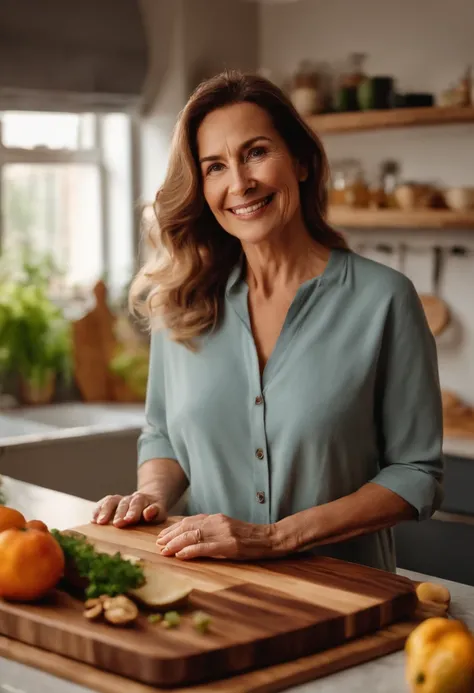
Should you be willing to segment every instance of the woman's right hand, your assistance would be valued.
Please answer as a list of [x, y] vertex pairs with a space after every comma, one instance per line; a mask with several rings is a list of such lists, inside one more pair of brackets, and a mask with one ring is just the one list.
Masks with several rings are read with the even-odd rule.
[[167, 519], [167, 514], [165, 510], [161, 508], [156, 498], [150, 495], [139, 492], [136, 492], [128, 496], [109, 495], [100, 500], [97, 504], [92, 517], [92, 522], [99, 524], [108, 524], [112, 522], [117, 528], [121, 528], [139, 523], [142, 519], [146, 522], [162, 522]]

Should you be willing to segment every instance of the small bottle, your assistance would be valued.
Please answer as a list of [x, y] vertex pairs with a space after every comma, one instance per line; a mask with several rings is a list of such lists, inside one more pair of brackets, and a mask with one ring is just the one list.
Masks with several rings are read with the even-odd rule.
[[459, 93], [459, 105], [466, 106], [471, 106], [472, 75], [471, 77], [471, 67], [469, 66], [466, 70], [464, 77], [460, 81], [458, 89]]
[[360, 108], [357, 94], [359, 86], [367, 77], [363, 70], [363, 64], [367, 55], [360, 53], [353, 53], [349, 55], [348, 64], [348, 68], [346, 72], [341, 75], [335, 99], [336, 110], [343, 112], [357, 111]]
[[301, 61], [297, 72], [294, 76], [290, 94], [290, 98], [294, 106], [300, 115], [304, 117], [323, 111], [323, 103], [322, 92], [319, 83], [319, 79], [317, 74], [313, 69], [310, 61]]
[[387, 198], [384, 187], [384, 183], [383, 178], [380, 173], [376, 180], [375, 179], [370, 187], [370, 199], [369, 206], [374, 209], [381, 209], [387, 207]]
[[356, 160], [347, 160], [347, 182], [345, 190], [345, 204], [351, 207], [368, 207], [370, 202], [370, 192], [363, 172], [359, 162]]
[[400, 168], [398, 162], [392, 160], [388, 160], [383, 162], [382, 161], [380, 174], [381, 180], [385, 194], [386, 202], [386, 207], [394, 208], [398, 206], [395, 196], [395, 191], [399, 184], [400, 180], [399, 181]]

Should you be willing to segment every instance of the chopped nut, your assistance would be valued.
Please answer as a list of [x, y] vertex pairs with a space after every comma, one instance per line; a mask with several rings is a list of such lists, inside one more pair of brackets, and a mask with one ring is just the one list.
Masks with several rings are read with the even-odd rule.
[[107, 595], [103, 595], [101, 599], [103, 599], [103, 606], [105, 610], [113, 607], [122, 606], [126, 608], [131, 604], [134, 605], [132, 601], [124, 595], [120, 595], [115, 597], [111, 597]]
[[[101, 603], [100, 602], [87, 609], [84, 611], [84, 615], [87, 619], [91, 620], [95, 620], [99, 618], [103, 612], [103, 607]], [[90, 601], [94, 601], [92, 600], [87, 600]]]
[[99, 598], [95, 598], [89, 599], [86, 601], [84, 605], [85, 609], [90, 609], [98, 605], [102, 605], [102, 601], [100, 597]]
[[134, 611], [126, 609], [122, 607], [118, 607], [114, 608], [110, 608], [104, 612], [105, 618], [107, 621], [115, 625], [124, 625], [132, 622], [136, 619], [138, 614], [138, 610]]
[[133, 622], [138, 616], [138, 609], [134, 602], [122, 595], [117, 597], [108, 599], [103, 602], [104, 615], [106, 620], [115, 625], [124, 625]]

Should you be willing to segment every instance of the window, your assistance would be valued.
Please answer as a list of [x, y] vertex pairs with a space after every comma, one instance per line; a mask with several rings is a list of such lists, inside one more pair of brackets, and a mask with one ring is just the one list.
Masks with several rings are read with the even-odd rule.
[[7, 111], [0, 114], [0, 248], [5, 256], [17, 262], [23, 246], [27, 245], [41, 255], [50, 254], [63, 275], [66, 287], [89, 287], [104, 275], [111, 278], [117, 289], [128, 281], [133, 270], [133, 223], [131, 125], [129, 116], [121, 113], [114, 114], [22, 112]]

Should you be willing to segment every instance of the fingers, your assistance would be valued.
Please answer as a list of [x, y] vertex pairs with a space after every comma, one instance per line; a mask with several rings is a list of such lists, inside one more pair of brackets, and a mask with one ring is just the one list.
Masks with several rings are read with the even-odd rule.
[[224, 559], [233, 558], [231, 547], [222, 542], [203, 542], [201, 543], [191, 545], [184, 548], [175, 554], [175, 558], [183, 560], [187, 560], [206, 557]]
[[189, 531], [196, 528], [195, 526], [198, 521], [201, 525], [201, 521], [208, 516], [201, 514], [185, 518], [162, 530], [158, 535], [156, 543], [162, 545], [167, 544], [172, 539], [185, 531]]
[[146, 522], [150, 522], [154, 520], [159, 521], [164, 521], [166, 518], [166, 513], [157, 503], [153, 503], [145, 507], [142, 514], [143, 518]]
[[148, 521], [152, 521], [161, 517], [165, 518], [166, 515], [157, 503], [153, 503], [151, 498], [145, 494], [139, 493], [135, 493], [129, 496], [111, 495], [104, 498], [98, 503], [93, 513], [92, 522], [99, 524], [106, 524], [113, 522], [114, 526], [119, 528], [138, 523], [142, 518]]
[[109, 495], [99, 501], [93, 513], [92, 522], [99, 524], [107, 524], [113, 518], [118, 505], [122, 497], [118, 495]]
[[161, 551], [162, 555], [168, 556], [175, 555], [185, 548], [191, 545], [199, 544], [201, 536], [201, 531], [198, 529], [193, 529], [182, 533], [168, 541]]
[[182, 520], [166, 528], [159, 533], [156, 542], [159, 545], [164, 545], [168, 543], [172, 539], [173, 539], [184, 531], [186, 531]]
[[138, 493], [131, 496], [124, 496], [117, 507], [113, 523], [118, 528], [133, 524], [137, 524], [141, 519], [143, 511], [149, 504], [149, 499]]

